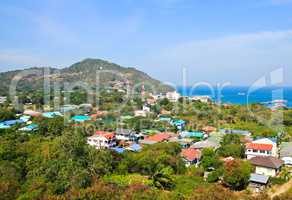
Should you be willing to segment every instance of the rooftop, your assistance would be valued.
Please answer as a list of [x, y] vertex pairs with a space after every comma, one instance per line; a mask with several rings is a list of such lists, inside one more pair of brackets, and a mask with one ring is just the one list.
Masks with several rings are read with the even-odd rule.
[[262, 150], [271, 151], [273, 149], [273, 145], [272, 144], [268, 144], [252, 143], [247, 143], [246, 146], [247, 149]]
[[263, 184], [267, 184], [269, 180], [269, 177], [264, 175], [253, 173], [250, 175], [250, 177], [249, 181], [251, 182]]
[[182, 157], [189, 161], [192, 161], [196, 159], [200, 159], [201, 157], [201, 152], [202, 151], [191, 148], [188, 148], [190, 149], [182, 149], [181, 154]]
[[258, 156], [254, 157], [249, 160], [252, 165], [265, 167], [275, 169], [277, 169], [281, 167], [283, 163], [283, 161], [277, 158], [270, 156], [265, 157], [261, 156]]

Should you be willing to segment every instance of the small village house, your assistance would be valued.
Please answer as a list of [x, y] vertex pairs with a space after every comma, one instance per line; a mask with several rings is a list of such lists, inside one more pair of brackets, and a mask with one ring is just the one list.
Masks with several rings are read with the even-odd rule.
[[252, 173], [250, 176], [249, 183], [249, 187], [252, 191], [257, 192], [263, 191], [265, 189], [269, 182], [269, 176], [267, 176], [260, 174]]
[[174, 133], [164, 132], [163, 133], [159, 133], [155, 135], [146, 137], [147, 138], [143, 138], [145, 139], [143, 140], [138, 141], [142, 144], [153, 144], [161, 142], [166, 142], [170, 140], [174, 135]]
[[166, 94], [166, 98], [171, 102], [177, 102], [181, 96], [180, 94], [175, 91], [171, 92], [167, 92]]
[[283, 161], [275, 157], [269, 156], [257, 156], [255, 157], [254, 157], [249, 160], [251, 164], [255, 167], [255, 173], [271, 177], [274, 177], [278, 175], [281, 170], [282, 164], [283, 166]]
[[195, 96], [191, 97], [191, 100], [195, 101], [199, 101], [203, 103], [208, 103], [212, 102], [212, 100], [210, 96]]
[[201, 157], [201, 151], [196, 149], [190, 148], [186, 149], [182, 149], [181, 153], [181, 157], [182, 157], [187, 167], [191, 166], [192, 165], [198, 165], [200, 161]]
[[0, 96], [0, 104], [4, 104], [7, 100], [7, 97], [5, 96]]
[[285, 165], [292, 166], [292, 142], [282, 142], [280, 146], [279, 155], [280, 153], [280, 159], [283, 160]]
[[264, 139], [259, 139], [252, 142], [246, 144], [246, 152], [245, 152], [247, 159], [250, 159], [256, 156], [269, 156], [278, 157], [278, 151], [277, 144], [273, 141], [267, 138], [262, 138]]
[[134, 116], [137, 117], [146, 117], [148, 112], [147, 112], [143, 110], [135, 110], [134, 112]]
[[95, 147], [96, 149], [111, 148], [116, 146], [116, 139], [115, 134], [111, 132], [97, 131], [96, 132], [93, 136], [87, 138], [87, 143], [90, 145]]

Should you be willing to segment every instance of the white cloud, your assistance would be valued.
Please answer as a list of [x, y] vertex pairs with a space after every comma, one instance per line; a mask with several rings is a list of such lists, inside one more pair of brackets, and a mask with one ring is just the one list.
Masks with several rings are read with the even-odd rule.
[[[210, 39], [189, 41], [164, 49], [160, 52], [152, 57], [151, 65], [155, 64], [165, 69], [163, 70], [175, 69], [177, 72], [172, 75], [174, 77], [178, 75], [178, 67], [187, 67], [192, 80], [196, 79], [213, 80], [219, 81], [223, 80], [232, 81], [236, 83], [241, 83], [245, 81], [250, 81], [254, 80], [259, 76], [277, 67], [292, 67], [292, 30], [287, 30], [285, 31], [270, 31], [254, 33], [243, 34], [223, 37]], [[291, 69], [288, 73], [292, 73]]]

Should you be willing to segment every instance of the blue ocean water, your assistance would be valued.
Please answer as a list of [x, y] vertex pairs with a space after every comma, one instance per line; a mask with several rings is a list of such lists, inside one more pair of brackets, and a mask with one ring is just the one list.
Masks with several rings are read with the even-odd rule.
[[292, 87], [271, 87], [257, 88], [257, 89], [244, 86], [232, 86], [224, 87], [223, 89], [219, 89], [215, 86], [210, 88], [205, 86], [201, 86], [196, 88], [188, 87], [178, 87], [177, 90], [181, 95], [186, 96], [207, 95], [211, 97], [213, 101], [217, 102], [237, 104], [244, 105], [254, 103], [265, 103], [270, 102], [274, 100], [283, 100], [287, 101], [286, 104], [289, 108], [292, 108]]

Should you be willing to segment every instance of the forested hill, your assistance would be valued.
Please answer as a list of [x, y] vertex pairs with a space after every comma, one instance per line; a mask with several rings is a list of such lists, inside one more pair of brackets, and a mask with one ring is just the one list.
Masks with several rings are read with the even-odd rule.
[[[150, 88], [155, 88], [156, 92], [164, 92], [174, 90], [171, 87], [163, 84], [159, 81], [152, 78], [149, 75], [134, 68], [129, 68], [120, 66], [120, 65], [103, 60], [99, 59], [85, 59], [66, 68], [58, 69], [50, 68], [50, 81], [58, 80], [61, 84], [66, 82], [70, 84], [71, 83], [75, 83], [79, 81], [88, 84], [93, 87], [95, 87], [96, 83], [97, 72], [101, 72], [99, 83], [100, 83], [99, 87], [111, 87], [124, 88], [123, 84], [129, 83], [132, 87], [143, 83], [145, 86], [145, 91], [150, 90]], [[21, 91], [30, 91], [41, 90], [43, 86], [43, 76], [29, 75], [24, 77], [18, 85], [18, 89]], [[1, 85], [0, 90], [0, 95], [7, 95], [9, 87], [14, 76], [22, 72], [25, 72], [32, 69], [38, 70], [43, 74], [44, 68], [41, 67], [37, 68], [33, 68], [0, 73], [0, 81]], [[136, 86], [138, 90], [142, 86]]]

